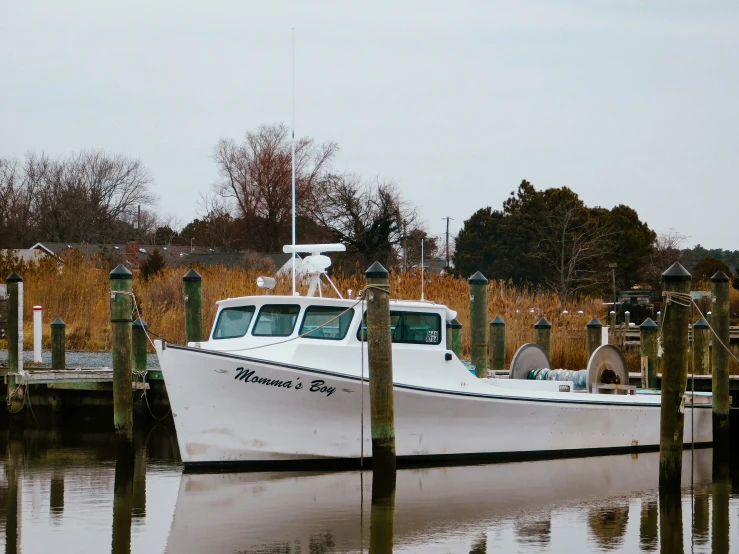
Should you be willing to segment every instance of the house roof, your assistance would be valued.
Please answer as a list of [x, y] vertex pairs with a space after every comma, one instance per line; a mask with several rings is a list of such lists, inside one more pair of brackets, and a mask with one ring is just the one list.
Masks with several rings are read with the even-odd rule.
[[[255, 257], [267, 260], [272, 263], [277, 271], [284, 267], [291, 258], [291, 254], [279, 253], [233, 252], [224, 252], [211, 248], [194, 247], [182, 245], [169, 245], [171, 246], [137, 244], [138, 263], [142, 263], [154, 249], [158, 249], [164, 258], [166, 267], [183, 267], [197, 264], [205, 266], [220, 265], [231, 267], [246, 267], [253, 263]], [[33, 245], [27, 252], [42, 251], [49, 255], [59, 256], [66, 250], [78, 249], [84, 256], [119, 253], [121, 257], [126, 258], [127, 247], [126, 243], [111, 244], [64, 243], [58, 242], [40, 242]]]

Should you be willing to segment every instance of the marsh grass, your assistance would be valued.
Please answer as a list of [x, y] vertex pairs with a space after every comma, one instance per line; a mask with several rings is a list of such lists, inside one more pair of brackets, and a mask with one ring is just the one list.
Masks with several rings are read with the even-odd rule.
[[[111, 349], [108, 270], [92, 262], [78, 259], [70, 261], [60, 268], [49, 264], [26, 267], [24, 276], [25, 343], [25, 348], [32, 348], [32, 321], [30, 316], [33, 305], [41, 305], [44, 309], [43, 348], [50, 348], [50, 322], [59, 316], [67, 323], [67, 349], [72, 350], [103, 351]], [[586, 324], [593, 317], [598, 317], [605, 323], [606, 312], [600, 299], [586, 297], [565, 302], [556, 294], [531, 290], [496, 281], [488, 285], [488, 322], [499, 314], [506, 322], [506, 362], [508, 366], [518, 346], [534, 340], [534, 323], [543, 316], [552, 323], [552, 366], [557, 368], [581, 369], [587, 367]], [[133, 288], [142, 317], [147, 323], [151, 332], [176, 343], [184, 343], [185, 337], [182, 278], [187, 268], [165, 268], [162, 272], [145, 281], [137, 271], [134, 275]], [[214, 320], [217, 300], [232, 297], [264, 294], [256, 285], [257, 271], [212, 266], [197, 268], [203, 278], [203, 312], [205, 333], [209, 332]], [[458, 319], [463, 325], [463, 357], [469, 357], [470, 346], [469, 325], [469, 291], [466, 279], [434, 274], [427, 275], [424, 285], [424, 298], [443, 304], [458, 313]], [[420, 273], [390, 272], [392, 298], [421, 299]], [[334, 282], [343, 295], [351, 288], [354, 298], [364, 286], [364, 275], [335, 275]], [[277, 278], [274, 294], [289, 294], [291, 287], [290, 275]], [[630, 371], [639, 371], [638, 348], [625, 351]], [[739, 302], [739, 291], [732, 290], [732, 307]], [[325, 296], [335, 296], [327, 285], [323, 289]], [[303, 294], [307, 289], [307, 281], [298, 286]]]

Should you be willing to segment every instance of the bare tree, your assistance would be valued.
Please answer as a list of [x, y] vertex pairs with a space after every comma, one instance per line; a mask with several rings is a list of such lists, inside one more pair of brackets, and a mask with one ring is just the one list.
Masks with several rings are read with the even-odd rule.
[[[231, 201], [239, 215], [245, 220], [259, 220], [262, 228], [262, 243], [265, 250], [278, 251], [289, 235], [292, 198], [291, 188], [292, 176], [292, 148], [289, 129], [282, 123], [273, 125], [262, 125], [255, 131], [247, 132], [244, 141], [240, 144], [231, 139], [221, 139], [215, 146], [213, 156], [219, 171], [220, 179], [215, 188], [222, 197]], [[304, 137], [296, 141], [295, 150], [296, 197], [298, 215], [307, 213], [314, 197], [313, 188], [325, 178], [339, 146], [333, 142], [318, 144], [311, 138]]]
[[333, 240], [346, 244], [348, 248], [348, 257], [365, 267], [376, 259], [387, 266], [396, 264], [396, 251], [404, 236], [403, 228], [415, 229], [417, 217], [415, 209], [403, 200], [393, 183], [377, 181], [373, 184], [362, 183], [357, 176], [349, 174], [327, 176], [316, 190], [316, 200], [313, 210], [314, 219], [332, 232]]
[[647, 284], [654, 290], [660, 291], [662, 287], [662, 273], [671, 266], [674, 262], [682, 262], [683, 258], [683, 254], [682, 250], [686, 237], [673, 229], [667, 233], [659, 234], [654, 244], [653, 251], [649, 257], [648, 262], [643, 268], [642, 279]]
[[610, 249], [610, 239], [614, 231], [603, 219], [593, 216], [578, 202], [561, 202], [545, 213], [539, 221], [535, 231], [534, 256], [544, 262], [549, 271], [543, 281], [551, 288], [557, 291], [563, 299], [603, 283], [604, 279], [604, 259]]
[[33, 184], [24, 179], [22, 168], [17, 160], [0, 158], [0, 247], [28, 247], [22, 241], [30, 242], [37, 238], [34, 227], [33, 208], [34, 189]]

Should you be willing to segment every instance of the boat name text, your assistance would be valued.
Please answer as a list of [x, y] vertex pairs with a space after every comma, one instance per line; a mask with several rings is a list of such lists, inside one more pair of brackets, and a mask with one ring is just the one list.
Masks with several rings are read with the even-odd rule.
[[[236, 372], [235, 379], [249, 383], [260, 384], [260, 385], [299, 390], [303, 389], [303, 383], [298, 383], [294, 386], [291, 380], [283, 380], [271, 379], [264, 377], [260, 377], [256, 375], [254, 370], [246, 369], [243, 367], [237, 367]], [[318, 392], [326, 394], [327, 397], [332, 395], [337, 388], [331, 387], [325, 385], [325, 380], [312, 380], [308, 389], [311, 392]]]

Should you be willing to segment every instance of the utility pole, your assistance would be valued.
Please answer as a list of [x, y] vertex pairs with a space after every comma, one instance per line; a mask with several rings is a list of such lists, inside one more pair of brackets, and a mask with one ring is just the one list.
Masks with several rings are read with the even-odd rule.
[[450, 263], [449, 252], [449, 221], [454, 218], [452, 218], [448, 216], [441, 219], [447, 220], [446, 221], [446, 267], [448, 268]]
[[616, 305], [617, 301], [616, 294], [615, 270], [618, 264], [614, 263], [610, 263], [609, 266], [611, 268], [612, 272], [612, 277], [613, 297], [614, 305], [613, 311], [616, 311]]

